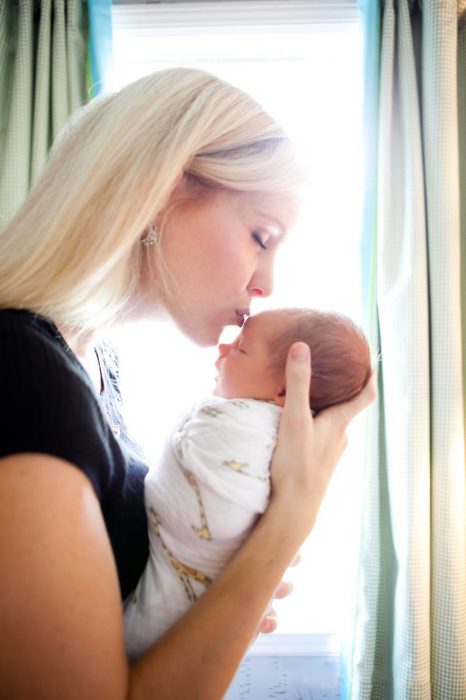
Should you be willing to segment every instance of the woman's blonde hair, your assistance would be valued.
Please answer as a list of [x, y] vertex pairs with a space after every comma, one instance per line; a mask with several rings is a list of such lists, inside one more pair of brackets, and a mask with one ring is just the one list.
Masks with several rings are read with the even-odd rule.
[[77, 335], [93, 331], [112, 321], [123, 310], [134, 293], [139, 277], [142, 258], [141, 234], [166, 204], [182, 173], [211, 185], [242, 191], [255, 191], [293, 196], [303, 176], [289, 140], [281, 129], [255, 101], [240, 90], [203, 71], [178, 68], [161, 71], [140, 79], [114, 94], [96, 99], [77, 113], [56, 143], [44, 172], [19, 211], [0, 236], [0, 307], [26, 308], [53, 319], [57, 324], [74, 330]]

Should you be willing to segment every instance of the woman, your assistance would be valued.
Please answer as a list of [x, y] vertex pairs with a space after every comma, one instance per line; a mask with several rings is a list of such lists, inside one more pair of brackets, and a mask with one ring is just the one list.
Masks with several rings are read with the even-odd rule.
[[178, 69], [152, 75], [86, 107], [58, 144], [41, 179], [0, 239], [0, 377], [3, 425], [0, 441], [0, 567], [0, 696], [20, 698], [222, 698], [285, 570], [313, 525], [330, 476], [345, 444], [344, 430], [350, 419], [372, 400], [372, 387], [347, 404], [323, 412], [313, 421], [308, 411], [309, 350], [302, 342], [292, 346], [287, 367], [288, 394], [272, 466], [271, 503], [249, 538], [224, 571], [186, 615], [134, 665], [128, 666], [124, 653], [121, 603], [137, 582], [148, 554], [142, 490], [145, 467], [132, 449], [119, 416], [114, 367], [98, 344], [107, 325], [166, 312], [188, 336], [201, 345], [215, 344], [224, 325], [243, 322], [252, 297], [271, 294], [274, 254], [295, 219], [300, 173], [287, 138], [254, 101], [236, 89], [202, 72]]

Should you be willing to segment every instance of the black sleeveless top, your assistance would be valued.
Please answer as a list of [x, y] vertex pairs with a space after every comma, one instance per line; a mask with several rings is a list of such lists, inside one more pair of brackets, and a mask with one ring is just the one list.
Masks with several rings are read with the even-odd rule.
[[143, 570], [148, 556], [148, 542], [143, 483], [147, 466], [128, 436], [118, 405], [119, 393], [116, 363], [109, 367], [106, 353], [98, 352], [104, 386], [103, 394], [97, 396], [90, 378], [53, 323], [43, 317], [25, 310], [0, 310], [0, 457], [21, 453], [44, 453], [64, 459], [82, 470], [91, 481], [100, 505], [117, 566], [122, 600], [134, 589]]

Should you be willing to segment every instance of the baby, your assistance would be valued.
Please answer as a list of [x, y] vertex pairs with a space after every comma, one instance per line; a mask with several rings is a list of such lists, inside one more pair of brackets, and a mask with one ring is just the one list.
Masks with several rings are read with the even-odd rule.
[[266, 508], [270, 491], [270, 463], [285, 395], [285, 362], [290, 345], [299, 340], [306, 342], [311, 348], [312, 370], [310, 406], [314, 414], [327, 407], [347, 400], [358, 394], [367, 383], [372, 373], [370, 350], [364, 335], [350, 319], [339, 314], [303, 309], [280, 309], [261, 313], [247, 319], [234, 342], [220, 345], [216, 368], [218, 372], [214, 397], [198, 403], [176, 428], [158, 465], [150, 470], [145, 480], [145, 496], [149, 527], [150, 553], [148, 563], [135, 591], [125, 602], [126, 651], [131, 659], [137, 658], [176, 621], [205, 590], [226, 564]]

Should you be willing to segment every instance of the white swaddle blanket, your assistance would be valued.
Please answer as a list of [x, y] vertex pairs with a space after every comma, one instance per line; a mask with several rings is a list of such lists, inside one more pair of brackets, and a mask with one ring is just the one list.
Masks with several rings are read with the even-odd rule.
[[266, 509], [270, 491], [270, 461], [275, 443], [281, 408], [275, 404], [251, 399], [233, 399], [211, 398], [197, 405], [172, 434], [159, 465], [150, 469], [145, 481], [145, 499], [148, 518], [150, 553], [147, 565], [135, 591], [127, 600], [125, 606], [125, 643], [129, 659], [137, 658], [174, 623], [205, 590], [211, 580], [215, 578], [247, 535], [257, 518]]

